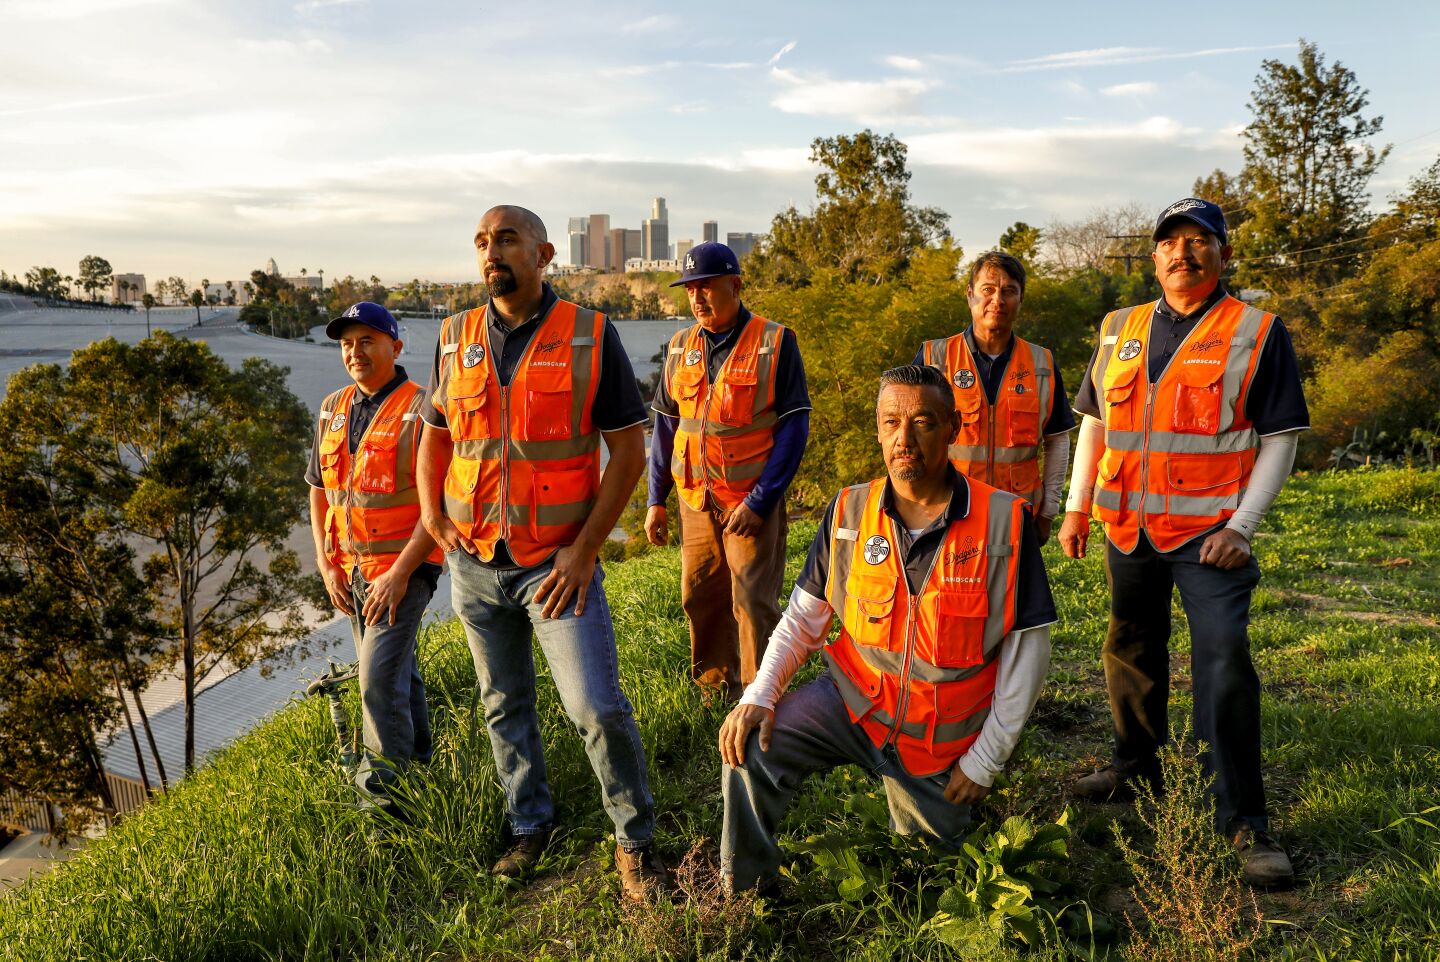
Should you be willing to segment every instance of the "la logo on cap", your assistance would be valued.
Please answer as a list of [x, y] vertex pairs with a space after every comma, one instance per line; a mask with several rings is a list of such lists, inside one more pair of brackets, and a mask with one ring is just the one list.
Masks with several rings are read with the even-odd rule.
[[360, 313], [359, 304], [357, 303], [346, 310], [342, 315], [342, 317], [358, 317]]
[[684, 268], [688, 271], [693, 269], [695, 265], [693, 255], [687, 253], [684, 264]]

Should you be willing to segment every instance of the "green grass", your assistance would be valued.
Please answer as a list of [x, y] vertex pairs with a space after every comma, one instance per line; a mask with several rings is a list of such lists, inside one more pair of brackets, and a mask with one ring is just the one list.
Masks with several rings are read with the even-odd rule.
[[[788, 900], [725, 911], [708, 902], [638, 911], [620, 907], [608, 851], [613, 845], [588, 763], [548, 681], [541, 682], [541, 706], [551, 777], [564, 832], [529, 888], [507, 889], [488, 878], [503, 814], [485, 733], [472, 711], [473, 675], [461, 634], [453, 624], [434, 628], [423, 638], [423, 662], [437, 729], [437, 759], [409, 785], [417, 801], [415, 825], [384, 846], [369, 839], [334, 756], [333, 733], [320, 703], [297, 704], [233, 745], [182, 784], [62, 867], [0, 901], [0, 959], [307, 959], [956, 958], [923, 929], [938, 893], [934, 871], [897, 871], [891, 896], [851, 907], [802, 862]], [[1440, 751], [1440, 473], [1375, 471], [1297, 478], [1286, 488], [1256, 547], [1265, 576], [1253, 611], [1252, 642], [1264, 684], [1267, 783], [1277, 831], [1294, 856], [1302, 880], [1293, 892], [1261, 896], [1261, 908], [1272, 921], [1258, 958], [1424, 960], [1440, 957], [1440, 829]], [[661, 818], [661, 845], [673, 863], [699, 839], [716, 837], [721, 815], [714, 736], [723, 713], [704, 706], [687, 678], [688, 642], [678, 596], [676, 553], [665, 549], [610, 568], [606, 586], [621, 644], [622, 682], [636, 709]], [[1055, 631], [1053, 675], [1004, 785], [986, 804], [987, 821], [1018, 814], [1053, 821], [1066, 804], [1064, 785], [1108, 754], [1108, 713], [1098, 661], [1107, 605], [1099, 551], [1083, 561], [1064, 561], [1052, 544], [1046, 550], [1061, 620]], [[1110, 836], [1110, 821], [1133, 819], [1124, 806], [1076, 806], [1068, 896], [1116, 919], [1125, 905], [1128, 877]], [[785, 828], [796, 838], [850, 824], [844, 798], [865, 782], [846, 769], [809, 783]], [[1187, 636], [1177, 598], [1175, 717], [1188, 710]], [[792, 576], [814, 528], [797, 524], [789, 544]], [[900, 858], [880, 843], [868, 855], [882, 867]]]

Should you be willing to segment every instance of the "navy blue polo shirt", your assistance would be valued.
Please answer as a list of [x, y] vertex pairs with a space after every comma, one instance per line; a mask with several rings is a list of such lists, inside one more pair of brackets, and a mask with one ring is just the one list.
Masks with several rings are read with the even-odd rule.
[[[775, 411], [778, 419], [812, 407], [808, 394], [808, 388], [795, 334], [788, 327], [784, 332], [777, 356], [775, 372]], [[713, 384], [721, 368], [733, 350], [741, 333], [753, 314], [741, 304], [734, 325], [723, 332], [713, 333], [701, 328], [701, 335], [706, 341], [707, 370], [709, 382]], [[670, 395], [667, 380], [664, 376], [662, 362], [662, 373], [652, 404], [652, 410], [670, 417], [679, 417], [678, 407]]]
[[[1293, 343], [1282, 321], [1276, 316], [1264, 344], [1245, 402], [1245, 415], [1261, 437], [1310, 427], [1310, 421]], [[1169, 362], [1202, 317], [1226, 295], [1223, 285], [1219, 285], [1196, 311], [1182, 315], [1162, 298], [1152, 313], [1148, 345], [1147, 372], [1149, 383], [1155, 383]], [[1103, 417], [1092, 375], [1099, 349], [1098, 343], [1085, 372], [1074, 406], [1076, 412], [1102, 421]]]
[[[614, 431], [644, 423], [648, 419], [632, 365], [617, 331], [607, 317], [603, 328], [600, 346], [600, 377], [591, 410], [591, 421], [599, 431]], [[487, 313], [488, 336], [500, 383], [508, 386], [519, 363], [541, 323], [559, 299], [548, 282], [543, 285], [543, 298], [537, 310], [527, 321], [512, 328], [507, 326], [493, 299], [488, 302]], [[439, 372], [441, 349], [438, 337], [425, 402], [422, 409], [425, 422], [440, 428], [448, 427], [445, 413], [435, 408], [432, 399]]]
[[[1016, 340], [1013, 334], [1003, 352], [992, 359], [978, 348], [974, 339], [972, 326], [963, 331], [963, 337], [974, 359], [979, 377], [988, 403], [994, 406], [1003, 382], [1005, 373], [1012, 356]], [[1050, 414], [1042, 430], [1044, 437], [1066, 433], [1075, 428], [1076, 424], [1065, 390], [1058, 364], [1052, 363], [1053, 402]], [[912, 363], [916, 365], [925, 365], [923, 345]]]
[[[914, 594], [920, 590], [951, 523], [968, 515], [970, 500], [970, 481], [947, 465], [952, 491], [949, 507], [913, 539], [894, 505], [893, 493], [888, 480], [882, 497], [882, 508], [894, 522], [900, 555], [910, 592]], [[1022, 512], [1021, 548], [1018, 563], [1016, 598], [1016, 619], [1012, 631], [1053, 624], [1058, 618], [1030, 512]], [[825, 598], [830, 565], [830, 536], [839, 495], [830, 502], [822, 518], [796, 585], [815, 597]]]

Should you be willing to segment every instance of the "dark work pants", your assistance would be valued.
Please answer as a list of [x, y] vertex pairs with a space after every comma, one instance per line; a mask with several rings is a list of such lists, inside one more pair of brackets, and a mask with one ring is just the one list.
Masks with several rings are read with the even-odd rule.
[[1225, 570], [1199, 563], [1200, 537], [1171, 552], [1159, 553], [1142, 534], [1136, 549], [1127, 556], [1107, 540], [1106, 572], [1111, 591], [1111, 614], [1102, 657], [1115, 731], [1114, 766], [1125, 774], [1158, 775], [1157, 751], [1168, 737], [1169, 646], [1172, 586], [1178, 587], [1190, 630], [1195, 739], [1209, 746], [1202, 758], [1207, 773], [1215, 776], [1216, 828], [1224, 832], [1238, 819], [1263, 832], [1267, 827], [1261, 765], [1259, 681], [1250, 656], [1248, 634], [1250, 599], [1261, 575], [1253, 557], [1239, 569]]

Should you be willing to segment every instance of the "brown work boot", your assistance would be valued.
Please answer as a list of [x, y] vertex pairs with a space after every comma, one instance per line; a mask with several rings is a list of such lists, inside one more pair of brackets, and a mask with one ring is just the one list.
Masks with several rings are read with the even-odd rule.
[[[1145, 776], [1123, 773], [1112, 765], [1107, 765], [1100, 769], [1079, 779], [1071, 785], [1070, 792], [1074, 797], [1097, 802], [1121, 802], [1133, 800], [1135, 796], [1134, 782]], [[1158, 779], [1149, 779], [1152, 788], [1159, 789]]]
[[1294, 870], [1288, 855], [1268, 834], [1245, 825], [1232, 834], [1231, 841], [1241, 860], [1243, 878], [1253, 886], [1263, 888], [1281, 888], [1290, 886], [1294, 881]]
[[626, 901], [637, 902], [645, 901], [669, 889], [669, 879], [652, 845], [628, 851], [618, 844], [614, 856], [620, 878], [621, 891]]
[[492, 874], [509, 882], [518, 882], [533, 872], [547, 846], [551, 836], [549, 830], [536, 834], [512, 835], [509, 847], [492, 868]]

